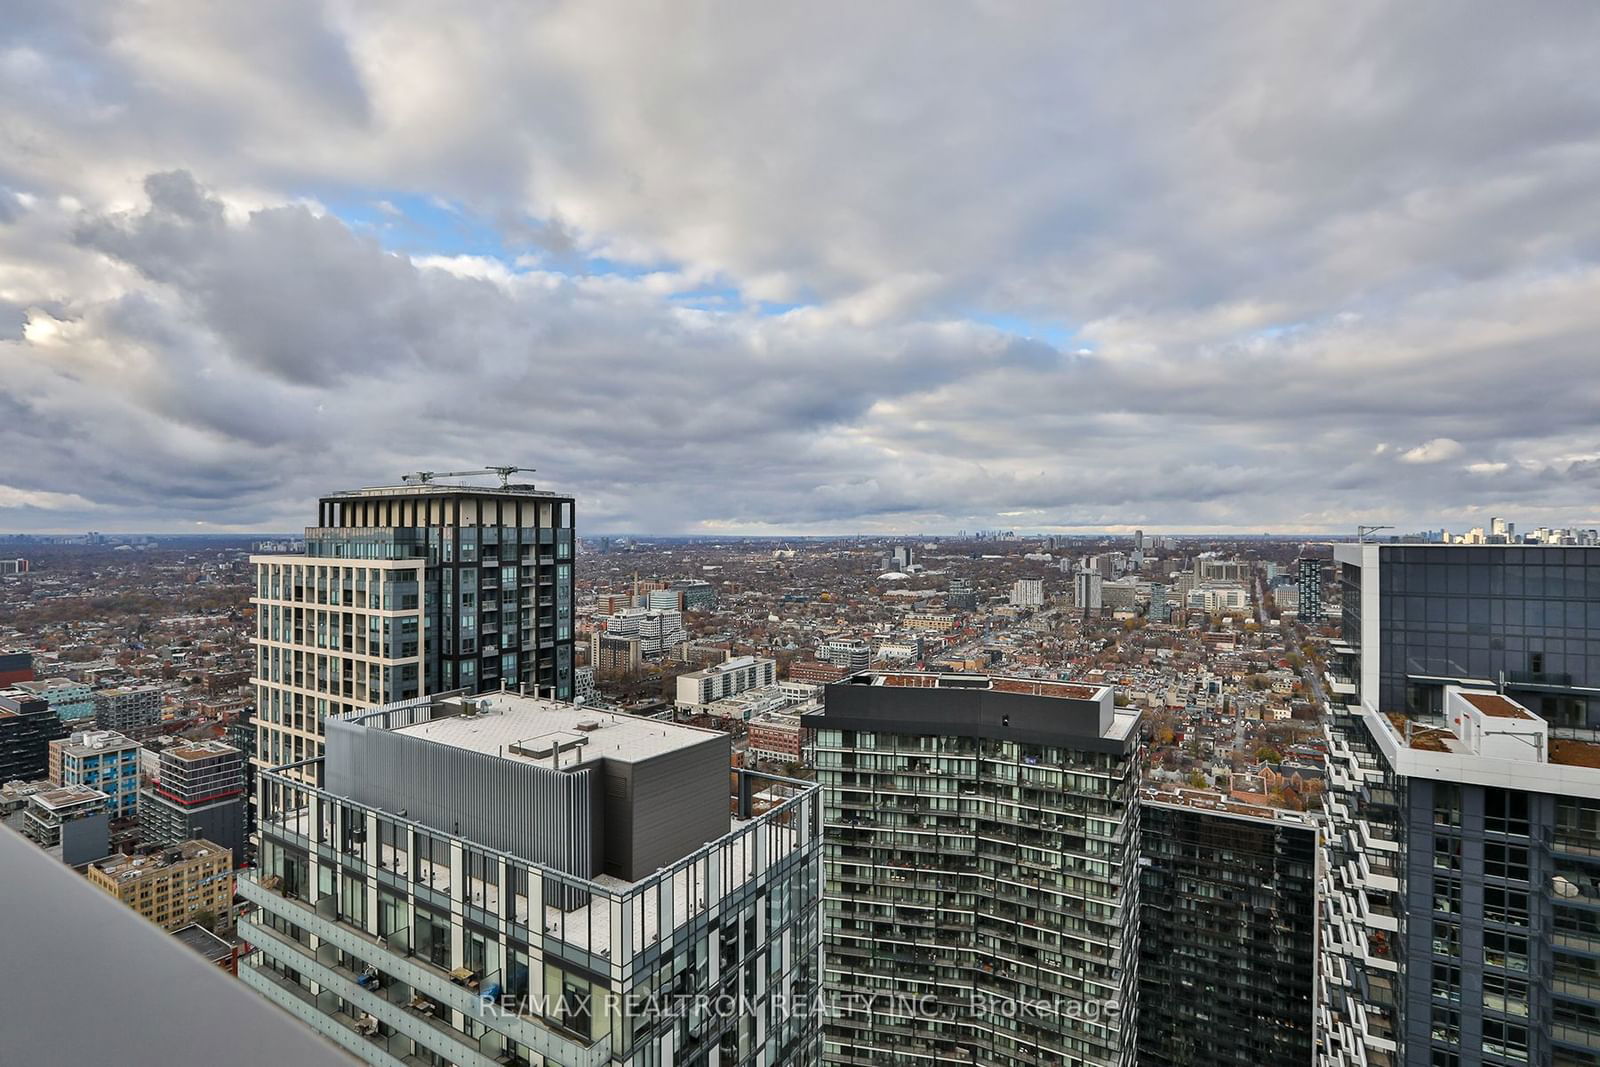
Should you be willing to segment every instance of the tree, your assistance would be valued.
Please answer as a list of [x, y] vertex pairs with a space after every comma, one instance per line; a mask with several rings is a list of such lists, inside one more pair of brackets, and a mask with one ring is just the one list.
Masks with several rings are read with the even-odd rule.
[[1281, 762], [1281, 755], [1279, 751], [1269, 745], [1262, 745], [1255, 752], [1255, 758], [1257, 762], [1276, 763]]
[[1190, 771], [1188, 778], [1188, 783], [1192, 788], [1199, 789], [1204, 789], [1209, 785], [1205, 775], [1199, 770]]

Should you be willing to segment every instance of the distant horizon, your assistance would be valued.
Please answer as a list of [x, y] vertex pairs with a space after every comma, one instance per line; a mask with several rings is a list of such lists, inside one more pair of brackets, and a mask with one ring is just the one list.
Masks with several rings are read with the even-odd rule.
[[[603, 538], [654, 541], [660, 540], [708, 542], [731, 541], [786, 541], [898, 540], [985, 541], [1004, 543], [997, 537], [980, 537], [975, 533], [946, 532], [776, 533], [698, 533], [586, 532], [579, 528], [576, 536], [587, 541]], [[144, 537], [154, 539], [199, 538], [267, 541], [304, 539], [304, 531], [172, 531], [94, 530], [28, 531], [0, 531], [0, 543], [21, 543], [20, 538], [44, 538], [83, 537], [92, 534], [113, 538]], [[1269, 531], [1247, 532], [1227, 530], [1140, 528], [1146, 536], [1181, 539], [1254, 540], [1288, 541], [1317, 539], [1357, 541], [1354, 531]], [[1131, 539], [1135, 531], [1116, 529], [1065, 531], [1012, 530], [1015, 540], [1037, 540], [1051, 537], [1073, 539]], [[1397, 535], [1403, 539], [1444, 529], [1450, 533], [1466, 533], [1437, 527], [1394, 533], [1386, 530], [1367, 535], [1373, 543], [1384, 542]], [[1599, 522], [1594, 528], [1582, 525], [1556, 528], [1583, 529], [1600, 528]]]

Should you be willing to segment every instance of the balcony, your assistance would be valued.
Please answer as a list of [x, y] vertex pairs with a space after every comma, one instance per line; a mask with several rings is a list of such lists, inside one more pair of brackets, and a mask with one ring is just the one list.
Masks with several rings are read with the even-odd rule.
[[[355, 1006], [404, 1037], [441, 1052], [460, 1067], [496, 1067], [495, 1058], [481, 1051], [479, 1043], [442, 1020], [394, 1003], [379, 993], [362, 986], [348, 968], [322, 961], [320, 952], [314, 956], [271, 929], [246, 918], [239, 923], [239, 934], [251, 944], [296, 970], [328, 992]], [[331, 1010], [334, 1006], [330, 1004], [321, 1013], [321, 1019], [307, 1018], [318, 1030], [332, 1037], [332, 1028], [349, 1028]], [[480, 1018], [475, 1006], [467, 1017]], [[369, 1046], [383, 1047], [377, 1041], [369, 1040]]]
[[[380, 970], [444, 1006], [460, 1012], [545, 1057], [570, 1067], [600, 1067], [611, 1057], [610, 1036], [587, 1046], [577, 1038], [558, 1034], [541, 1021], [499, 1011], [485, 1010], [477, 993], [453, 981], [449, 971], [417, 957], [404, 955], [403, 945], [389, 946], [384, 940], [325, 915], [311, 905], [282, 896], [260, 883], [253, 873], [239, 876], [236, 887], [243, 898], [305, 930], [355, 957], [374, 963]], [[295, 949], [295, 966], [317, 980], [308, 967], [304, 949]], [[292, 945], [271, 930], [264, 930], [262, 937], [277, 937], [287, 953]], [[382, 999], [357, 986], [355, 991], [377, 1002]], [[254, 944], [263, 945], [241, 927], [241, 933]], [[374, 1010], [372, 1014], [387, 1023], [385, 1016]], [[365, 1004], [353, 995], [344, 999]]]

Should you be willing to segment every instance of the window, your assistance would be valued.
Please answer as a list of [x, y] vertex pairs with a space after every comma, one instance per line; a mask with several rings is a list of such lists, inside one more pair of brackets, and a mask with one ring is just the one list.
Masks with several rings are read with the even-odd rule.
[[1528, 939], [1524, 936], [1490, 930], [1484, 932], [1484, 960], [1488, 965], [1526, 974], [1529, 968], [1528, 949]]
[[1528, 1059], [1528, 1032], [1526, 1027], [1485, 1018], [1483, 1025], [1483, 1039], [1484, 1051], [1514, 1059], [1523, 1060]]
[[1434, 786], [1434, 824], [1442, 826], [1459, 827], [1461, 820], [1461, 803], [1459, 785], [1439, 783]]
[[1526, 981], [1487, 973], [1483, 979], [1483, 1002], [1485, 1009], [1511, 1015], [1525, 1017], [1529, 1014], [1528, 999], [1528, 985]]
[[415, 881], [438, 891], [447, 892], [450, 884], [450, 848], [447, 840], [419, 832], [414, 835], [414, 845], [416, 853], [413, 875]]
[[1509, 890], [1493, 886], [1486, 886], [1484, 892], [1484, 921], [1526, 927], [1529, 923], [1529, 894], [1524, 891]]
[[1529, 836], [1529, 798], [1526, 792], [1487, 787], [1484, 791], [1485, 811], [1484, 823], [1486, 832], [1520, 836]]
[[1452, 915], [1461, 913], [1461, 883], [1451, 878], [1438, 878], [1435, 882], [1432, 907], [1434, 911]]
[[1432, 969], [1432, 995], [1435, 1000], [1459, 1004], [1461, 997], [1461, 973], [1459, 967], [1435, 962]]
[[1491, 842], [1486, 844], [1484, 850], [1484, 874], [1489, 877], [1522, 881], [1527, 881], [1529, 852], [1526, 847], [1506, 845]]

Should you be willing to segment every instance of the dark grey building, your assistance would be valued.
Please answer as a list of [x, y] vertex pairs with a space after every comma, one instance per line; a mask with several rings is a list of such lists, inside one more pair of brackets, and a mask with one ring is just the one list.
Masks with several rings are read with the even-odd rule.
[[1318, 558], [1304, 557], [1297, 562], [1298, 618], [1312, 626], [1319, 624], [1323, 617], [1322, 589], [1324, 561]]
[[319, 527], [307, 529], [307, 556], [347, 558], [369, 551], [406, 554], [428, 560], [422, 597], [425, 628], [433, 650], [424, 667], [425, 692], [445, 692], [460, 687], [486, 691], [506, 685], [549, 694], [560, 700], [572, 699], [574, 498], [522, 484], [498, 488], [430, 483], [363, 489], [331, 495], [319, 501]]
[[203, 838], [232, 851], [234, 864], [242, 864], [246, 851], [247, 800], [243, 754], [236, 748], [217, 740], [179, 743], [161, 751], [158, 777], [141, 792], [139, 811], [143, 839], [149, 845], [172, 844], [194, 838]]
[[1219, 796], [1145, 790], [1140, 811], [1141, 844], [1138, 1063], [1143, 1067], [1254, 1067], [1261, 1064], [1310, 1064], [1313, 1056], [1317, 978], [1318, 828], [1311, 816], [1230, 802]]
[[68, 736], [68, 730], [46, 700], [38, 697], [0, 695], [0, 784], [12, 781], [30, 781], [45, 778], [49, 767], [49, 742]]
[[1370, 545], [1336, 546], [1345, 606], [1344, 640], [1337, 644], [1329, 682], [1345, 697], [1328, 722], [1330, 824], [1322, 940], [1331, 961], [1320, 1061], [1331, 1065], [1389, 1063], [1414, 1067], [1528, 1063], [1591, 1067], [1600, 1061], [1600, 735], [1594, 727], [1592, 615], [1591, 549], [1559, 547]]
[[1136, 792], [1142, 769], [1136, 711], [1115, 709], [1111, 689], [1057, 682], [968, 675], [868, 673], [828, 686], [826, 707], [802, 718], [815, 731], [817, 780], [824, 790], [826, 976], [836, 1010], [827, 1020], [823, 1059], [832, 1065], [947, 1061], [991, 1065], [1062, 1063], [1132, 1065], [1135, 1056], [1139, 806]]
[[158, 688], [151, 686], [138, 687], [121, 687], [95, 691], [93, 695], [95, 724], [98, 729], [115, 731], [131, 737], [142, 737], [161, 721], [161, 694]]
[[668, 728], [656, 721], [509, 694], [449, 695], [328, 723], [323, 784], [330, 792], [388, 810], [402, 810], [427, 825], [450, 827], [488, 847], [517, 854], [582, 878], [605, 875], [634, 881], [727, 832], [731, 738], [726, 733], [683, 726]]

